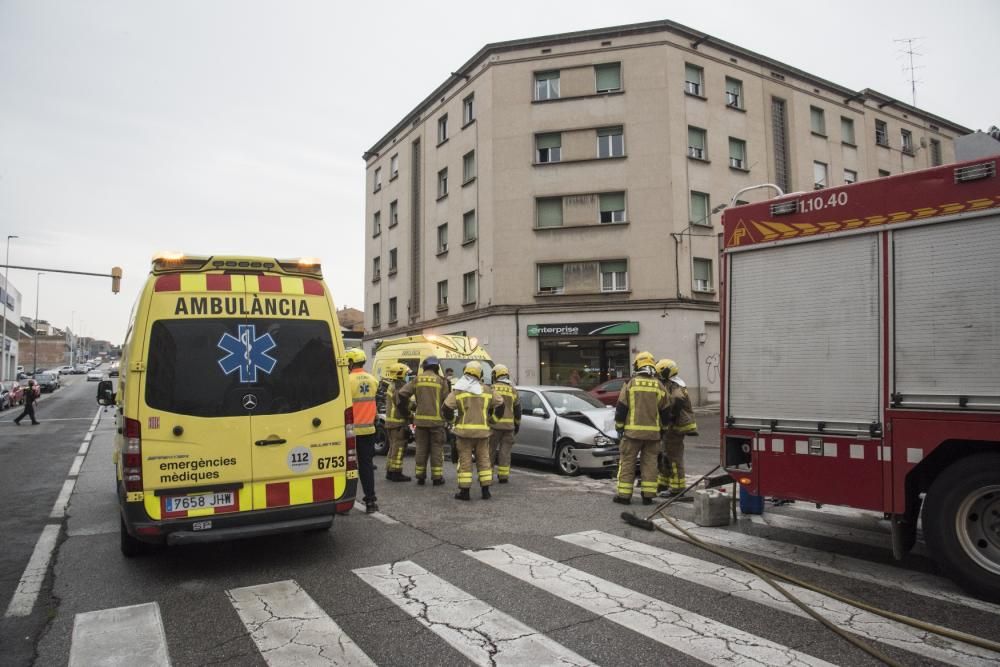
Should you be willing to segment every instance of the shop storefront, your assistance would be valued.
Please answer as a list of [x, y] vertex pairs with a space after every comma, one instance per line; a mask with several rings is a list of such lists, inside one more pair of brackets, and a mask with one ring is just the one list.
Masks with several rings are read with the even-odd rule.
[[630, 337], [639, 334], [639, 323], [634, 321], [618, 322], [587, 322], [532, 324], [527, 327], [527, 337], [537, 339], [539, 366], [538, 376], [540, 384], [574, 386], [587, 390], [609, 379], [628, 376], [630, 360]]

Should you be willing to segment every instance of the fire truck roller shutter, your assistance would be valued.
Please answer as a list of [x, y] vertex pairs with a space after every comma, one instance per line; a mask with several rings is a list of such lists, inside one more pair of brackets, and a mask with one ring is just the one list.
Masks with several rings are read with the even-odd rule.
[[737, 252], [731, 255], [729, 332], [729, 413], [738, 425], [767, 425], [771, 420], [812, 430], [820, 420], [833, 427], [867, 432], [870, 423], [879, 420], [879, 244], [876, 233]]
[[894, 348], [895, 384], [893, 391], [901, 395], [900, 405], [958, 409], [960, 396], [967, 397], [967, 408], [1000, 406], [1000, 273], [997, 269], [1000, 255], [1000, 217], [994, 213], [977, 219], [935, 224], [896, 231], [893, 235], [895, 272], [894, 279], [896, 323]]

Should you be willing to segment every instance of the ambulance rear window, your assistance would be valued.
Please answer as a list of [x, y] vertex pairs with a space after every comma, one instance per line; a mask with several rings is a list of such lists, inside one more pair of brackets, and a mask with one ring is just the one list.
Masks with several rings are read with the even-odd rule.
[[[179, 414], [202, 417], [247, 416], [291, 413], [311, 408], [338, 398], [340, 390], [331, 332], [327, 322], [315, 320], [276, 319], [199, 319], [156, 320], [151, 329], [145, 388], [146, 403], [151, 408]], [[244, 407], [244, 396], [253, 393], [255, 406], [251, 410]]]

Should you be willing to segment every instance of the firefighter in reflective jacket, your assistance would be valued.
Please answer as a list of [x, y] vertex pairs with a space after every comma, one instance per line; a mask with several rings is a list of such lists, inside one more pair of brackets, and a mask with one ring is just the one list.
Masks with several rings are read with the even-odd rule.
[[378, 386], [378, 380], [363, 369], [367, 357], [361, 349], [353, 348], [347, 350], [345, 354], [350, 372], [349, 377], [353, 407], [354, 429], [358, 462], [358, 474], [364, 494], [363, 498], [367, 512], [372, 513], [378, 511], [375, 489], [373, 460], [374, 456], [376, 408], [376, 394]]
[[665, 425], [661, 441], [659, 461], [658, 489], [663, 497], [671, 497], [681, 494], [686, 487], [684, 463], [684, 436], [697, 431], [693, 408], [684, 381], [678, 376], [679, 368], [675, 361], [668, 359], [661, 359], [656, 365], [656, 370], [666, 389], [670, 400], [670, 416]]
[[403, 458], [407, 443], [407, 430], [409, 422], [409, 412], [401, 410], [397, 401], [398, 391], [405, 385], [405, 377], [410, 369], [403, 363], [393, 363], [387, 368], [385, 380], [385, 406], [386, 411], [385, 422], [386, 436], [389, 447], [387, 459], [387, 479], [394, 480], [403, 477], [397, 481], [410, 481], [401, 474]]
[[[426, 483], [427, 464], [429, 456], [432, 481], [435, 486], [444, 484], [443, 473], [443, 448], [445, 440], [445, 420], [442, 414], [442, 405], [450, 390], [448, 382], [439, 372], [440, 363], [437, 357], [429, 356], [422, 362], [422, 370], [417, 376], [398, 391], [397, 400], [401, 411], [408, 410], [409, 401], [414, 397], [416, 406], [413, 412], [415, 428], [416, 451], [415, 460], [415, 475], [420, 486]], [[409, 478], [398, 473], [399, 481], [409, 481]]]
[[504, 400], [498, 395], [494, 394], [489, 386], [482, 384], [482, 365], [477, 361], [471, 361], [466, 364], [463, 377], [456, 382], [452, 391], [447, 395], [444, 405], [445, 416], [456, 419], [454, 429], [459, 457], [457, 473], [459, 492], [455, 494], [455, 499], [470, 501], [470, 489], [472, 482], [472, 457], [474, 451], [483, 500], [489, 498], [493, 473], [490, 455], [490, 420], [504, 418]]
[[514, 441], [514, 436], [518, 433], [521, 419], [521, 407], [518, 395], [511, 382], [509, 370], [505, 365], [498, 364], [493, 367], [493, 379], [492, 392], [503, 400], [503, 416], [494, 418], [491, 422], [490, 453], [490, 460], [496, 462], [498, 481], [502, 484], [507, 483], [510, 475], [511, 452]]
[[655, 360], [649, 352], [641, 352], [636, 357], [633, 367], [636, 372], [621, 390], [616, 408], [615, 421], [620, 438], [620, 459], [617, 482], [617, 492], [613, 502], [630, 505], [634, 486], [636, 457], [640, 462], [642, 504], [651, 504], [656, 494], [657, 456], [661, 429], [669, 416], [669, 401], [666, 390], [656, 374]]

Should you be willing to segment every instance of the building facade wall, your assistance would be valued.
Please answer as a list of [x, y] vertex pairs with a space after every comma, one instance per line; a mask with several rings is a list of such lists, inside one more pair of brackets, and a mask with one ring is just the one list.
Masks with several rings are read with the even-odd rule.
[[6, 355], [5, 374], [0, 380], [10, 380], [16, 378], [16, 367], [21, 364], [18, 345], [20, 325], [22, 295], [13, 283], [7, 284], [4, 276], [0, 274], [0, 308], [4, 308], [6, 313], [6, 326], [4, 330], [0, 330], [0, 355]]

